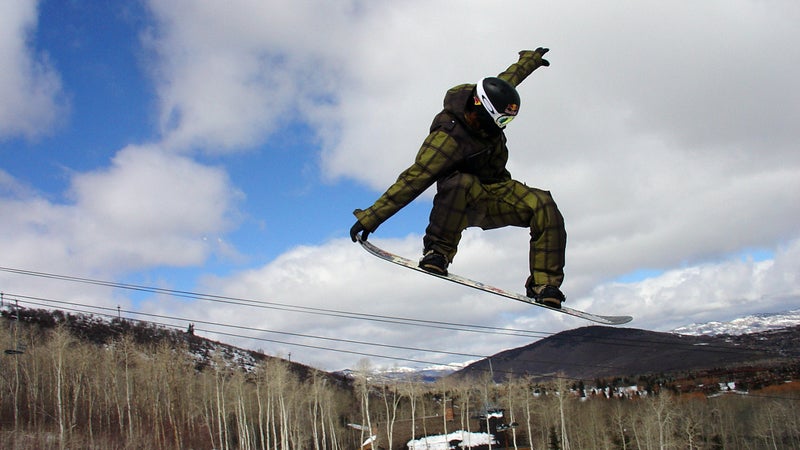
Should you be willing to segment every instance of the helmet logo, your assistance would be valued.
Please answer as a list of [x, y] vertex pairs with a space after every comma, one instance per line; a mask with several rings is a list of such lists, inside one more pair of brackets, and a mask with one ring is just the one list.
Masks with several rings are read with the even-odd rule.
[[517, 104], [510, 104], [506, 107], [505, 112], [505, 114], [510, 115], [517, 115], [519, 109], [519, 105]]
[[481, 102], [490, 114], [494, 116], [496, 114], [497, 114], [494, 107], [491, 103], [491, 102], [487, 96], [482, 94], [481, 97]]

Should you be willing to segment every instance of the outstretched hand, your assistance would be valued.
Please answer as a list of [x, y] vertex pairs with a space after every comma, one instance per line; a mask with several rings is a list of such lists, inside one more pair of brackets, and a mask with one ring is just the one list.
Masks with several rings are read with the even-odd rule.
[[537, 66], [548, 66], [550, 65], [549, 61], [543, 58], [545, 54], [549, 51], [549, 48], [540, 47], [535, 50], [531, 51], [532, 50], [525, 50], [519, 53], [524, 56], [528, 56], [532, 58], [537, 62]]
[[365, 241], [370, 233], [369, 231], [365, 229], [363, 225], [359, 221], [355, 221], [357, 222], [351, 227], [350, 232], [350, 236], [353, 242], [357, 242], [360, 236], [360, 240]]

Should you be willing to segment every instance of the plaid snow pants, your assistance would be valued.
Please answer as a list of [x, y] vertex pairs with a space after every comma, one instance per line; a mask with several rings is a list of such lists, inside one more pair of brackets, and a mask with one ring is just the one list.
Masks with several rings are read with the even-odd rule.
[[507, 226], [530, 227], [530, 275], [525, 285], [549, 284], [558, 287], [563, 283], [565, 259], [566, 235], [563, 217], [549, 192], [527, 186], [515, 180], [510, 180], [492, 184], [482, 184], [476, 176], [466, 173], [456, 172], [437, 182], [437, 193], [434, 198], [430, 219], [423, 242], [426, 251], [433, 250], [444, 255], [452, 262], [457, 251], [457, 247], [464, 229], [471, 226], [478, 226], [485, 230]]

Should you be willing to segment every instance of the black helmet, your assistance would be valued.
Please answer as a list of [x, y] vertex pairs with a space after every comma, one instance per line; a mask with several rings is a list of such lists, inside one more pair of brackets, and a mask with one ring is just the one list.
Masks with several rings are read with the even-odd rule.
[[486, 77], [477, 83], [475, 97], [475, 105], [481, 104], [489, 115], [496, 126], [502, 129], [516, 116], [519, 110], [520, 100], [520, 96], [514, 87], [506, 81], [496, 77]]

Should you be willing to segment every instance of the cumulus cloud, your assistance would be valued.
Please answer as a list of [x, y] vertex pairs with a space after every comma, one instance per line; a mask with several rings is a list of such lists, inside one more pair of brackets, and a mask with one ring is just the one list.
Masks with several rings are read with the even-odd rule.
[[[352, 367], [367, 353], [378, 366], [413, 364], [402, 359], [439, 363], [462, 362], [475, 358], [467, 355], [491, 355], [503, 349], [524, 345], [541, 336], [588, 324], [584, 321], [449, 283], [378, 260], [343, 238], [318, 246], [298, 246], [270, 263], [229, 277], [207, 277], [200, 290], [228, 297], [225, 301], [204, 302], [199, 310], [196, 305], [176, 306], [174, 302], [157, 300], [148, 306], [161, 313], [178, 309], [180, 318], [210, 318], [213, 323], [196, 326], [204, 335], [283, 356], [292, 353], [297, 360], [331, 370]], [[583, 293], [569, 292], [568, 306], [604, 314], [632, 314], [636, 319], [628, 326], [666, 331], [687, 323], [731, 319], [746, 313], [784, 311], [800, 301], [796, 277], [798, 256], [800, 241], [796, 240], [784, 245], [772, 258], [757, 261], [747, 257], [671, 270], [644, 280], [626, 283], [611, 281], [599, 283]], [[486, 281], [484, 274], [493, 273], [493, 284], [515, 291], [524, 281], [525, 267], [509, 266], [508, 260], [524, 259], [524, 255], [511, 255], [486, 239], [487, 233], [468, 233], [462, 246], [463, 263], [457, 265], [458, 273]], [[412, 235], [402, 239], [381, 239], [378, 245], [400, 254], [410, 254], [417, 250], [419, 236]], [[520, 336], [487, 333], [486, 327], [529, 332]], [[471, 325], [471, 331], [436, 328], [451, 324]], [[505, 274], [498, 276], [492, 266], [503, 265]], [[235, 324], [235, 329], [214, 324]]]
[[30, 47], [30, 36], [37, 25], [37, 2], [33, 0], [4, 1], [0, 5], [0, 59], [3, 63], [0, 67], [0, 138], [19, 136], [33, 138], [49, 132], [67, 110], [66, 103], [59, 75], [50, 63], [46, 53], [37, 53]]
[[71, 174], [70, 202], [56, 202], [4, 174], [3, 189], [8, 195], [0, 197], [0, 208], [4, 213], [4, 219], [0, 224], [5, 265], [33, 270], [112, 277], [131, 271], [164, 265], [183, 266], [200, 264], [213, 254], [228, 256], [229, 249], [217, 243], [216, 237], [224, 235], [238, 220], [234, 210], [239, 196], [224, 171], [160, 151], [156, 148], [131, 146], [120, 151], [109, 168], [96, 171]]
[[85, 173], [74, 177], [71, 190], [77, 213], [74, 224], [82, 259], [97, 264], [103, 261], [115, 260], [131, 269], [161, 265], [182, 266], [199, 264], [206, 259], [212, 249], [205, 238], [209, 233], [215, 236], [224, 233], [234, 225], [234, 208], [238, 193], [231, 186], [227, 175], [222, 169], [202, 165], [190, 159], [167, 154], [157, 148], [131, 146], [122, 150], [115, 157], [110, 168], [95, 172]]
[[308, 118], [308, 109], [328, 99], [342, 59], [347, 53], [349, 37], [347, 22], [354, 13], [346, 2], [304, 2], [276, 7], [268, 2], [241, 2], [234, 4], [209, 1], [171, 1], [153, 0], [148, 3], [158, 23], [145, 35], [145, 43], [155, 57], [149, 66], [157, 88], [163, 142], [168, 147], [183, 150], [201, 150], [217, 154], [238, 151], [256, 146], [272, 133]]

